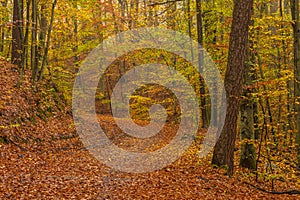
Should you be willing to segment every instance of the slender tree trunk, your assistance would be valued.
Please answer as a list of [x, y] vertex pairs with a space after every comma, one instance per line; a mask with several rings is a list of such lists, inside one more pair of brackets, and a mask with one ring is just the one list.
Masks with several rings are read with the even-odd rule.
[[[0, 52], [1, 54], [4, 50], [5, 36], [5, 30], [4, 26], [0, 26]], [[5, 12], [2, 12], [2, 15], [0, 19], [0, 21], [1, 19], [0, 24], [4, 24], [7, 23], [6, 16], [7, 16], [7, 12], [3, 13]], [[7, 4], [8, 0], [5, 0], [1, 2], [1, 6], [6, 9], [7, 8]]]
[[41, 80], [43, 76], [44, 71], [48, 57], [49, 45], [50, 47], [51, 32], [52, 30], [54, 17], [55, 7], [57, 3], [57, 0], [54, 0], [53, 4], [52, 5], [51, 15], [50, 24], [48, 29], [46, 45], [44, 50], [44, 54], [42, 62], [41, 69], [39, 76], [38, 81], [42, 81]]
[[214, 149], [212, 163], [218, 166], [227, 165], [228, 167], [228, 173], [230, 176], [233, 175], [234, 169], [234, 150], [236, 137], [237, 127], [237, 121], [239, 109], [239, 100], [241, 95], [242, 89], [242, 81], [244, 70], [248, 37], [249, 26], [250, 22], [253, 5], [253, 0], [235, 0], [234, 3], [233, 20], [231, 30], [229, 49], [228, 60], [227, 68], [224, 81], [227, 98], [227, 110], [224, 127], [222, 131], [219, 139]]
[[[21, 61], [19, 66], [20, 68], [20, 77], [18, 85], [19, 87], [22, 84], [23, 78], [25, 71], [26, 66], [27, 68], [27, 64], [28, 46], [28, 39], [30, 22], [30, 4], [31, 0], [27, 0], [26, 7], [26, 20], [25, 33], [22, 42], [22, 44], [21, 49], [22, 47]], [[23, 24], [24, 26], [24, 23]]]
[[134, 1], [134, 9], [135, 7], [134, 12], [133, 17], [134, 15], [133, 23], [132, 27], [135, 28], [136, 28], [138, 24], [139, 10], [139, 0], [131, 0]]
[[[46, 41], [47, 27], [48, 23], [46, 15], [46, 8], [47, 8], [45, 3], [44, 2], [41, 6], [40, 15], [40, 24], [39, 22], [40, 26], [39, 41], [39, 45], [38, 49], [44, 50]], [[39, 58], [40, 60], [40, 58], [44, 52], [40, 51], [39, 56], [38, 54]]]
[[[207, 105], [206, 96], [205, 83], [203, 78], [201, 75], [200, 80], [200, 100], [201, 112], [202, 124], [202, 128], [207, 128], [209, 125], [209, 118], [207, 110]], [[201, 0], [196, 0], [197, 23], [197, 38], [198, 42], [202, 47], [202, 49], [204, 44], [203, 35], [203, 20], [202, 15]], [[204, 53], [201, 48], [198, 53], [199, 72], [203, 73], [204, 59]]]
[[[72, 50], [74, 54], [73, 59], [74, 57], [75, 66], [76, 70], [75, 68], [76, 71], [78, 67], [78, 63], [77, 63], [80, 59], [78, 55], [78, 29], [79, 23], [77, 15], [77, 13], [73, 19], [74, 27], [73, 32], [75, 40], [74, 44], [73, 45]], [[79, 12], [78, 8], [78, 4], [77, 0], [73, 0], [73, 6], [76, 11], [76, 13]]]
[[174, 30], [176, 29], [176, 25], [175, 14], [177, 7], [176, 2], [172, 3], [169, 3], [168, 7], [167, 8], [167, 17], [166, 15], [167, 21], [167, 28]]
[[[249, 64], [245, 65], [244, 78], [244, 85], [243, 90], [240, 110], [241, 114], [240, 133], [242, 145], [241, 143], [241, 149], [240, 166], [254, 170], [256, 169], [256, 152], [254, 142], [255, 137], [254, 126], [254, 100], [252, 96], [253, 90], [255, 90], [253, 83], [255, 80], [255, 70], [253, 65]], [[253, 41], [249, 39], [249, 46], [247, 56], [250, 61], [246, 63], [254, 63], [255, 57], [251, 51], [253, 48]], [[251, 24], [253, 25], [254, 21], [252, 20]]]
[[32, 25], [31, 42], [31, 61], [32, 77], [32, 81], [35, 82], [37, 76], [38, 70], [37, 56], [38, 52], [37, 39], [37, 27], [38, 29], [37, 22], [37, 4], [36, 0], [32, 0], [32, 19]]
[[30, 26], [30, 8], [31, 0], [27, 0], [26, 17], [26, 25], [24, 38], [23, 45], [23, 51], [22, 58], [23, 70], [28, 67], [28, 53], [29, 49], [28, 46], [29, 30]]
[[187, 16], [187, 22], [188, 28], [187, 33], [192, 39], [192, 23], [191, 8], [191, 0], [187, 0], [187, 9], [186, 7], [187, 14], [186, 12]]
[[12, 38], [12, 57], [11, 59], [13, 64], [17, 64], [20, 68], [21, 66], [21, 59], [22, 51], [23, 31], [23, 0], [14, 0], [13, 3], [13, 19]]
[[[147, 9], [148, 13], [147, 20], [147, 25], [150, 27], [154, 25], [154, 21], [153, 17], [154, 13], [154, 6], [148, 6], [147, 2], [146, 4], [148, 7], [148, 11]], [[154, 3], [152, 2], [155, 0], [148, 0], [148, 1], [150, 5]]]
[[[291, 100], [290, 102], [291, 96], [290, 98], [291, 93], [290, 80], [286, 80], [287, 90], [286, 96], [287, 98], [286, 102], [287, 118], [288, 122], [287, 124], [285, 119], [279, 119], [282, 117], [278, 115], [278, 122], [279, 120], [281, 125], [282, 124], [283, 131], [285, 132], [284, 141], [284, 145], [286, 145], [288, 137], [289, 131], [294, 129], [292, 128], [291, 109]], [[288, 70], [288, 66], [287, 49], [287, 45], [285, 39], [282, 39], [281, 41], [282, 45], [283, 61], [283, 70]], [[284, 12], [286, 12], [286, 0], [285, 1], [281, 0], [279, 0], [279, 9], [280, 13], [281, 21], [284, 22]], [[285, 25], [281, 25], [280, 28], [283, 29]], [[284, 38], [284, 33], [281, 33], [282, 38]], [[278, 55], [279, 59], [282, 56]]]

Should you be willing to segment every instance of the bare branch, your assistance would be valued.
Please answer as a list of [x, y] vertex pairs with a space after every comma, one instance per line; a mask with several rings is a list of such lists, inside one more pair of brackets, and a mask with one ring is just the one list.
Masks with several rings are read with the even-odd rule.
[[167, 0], [169, 1], [161, 2], [154, 3], [147, 5], [150, 6], [161, 5], [165, 5], [166, 4], [178, 2], [182, 1], [184, 0]]

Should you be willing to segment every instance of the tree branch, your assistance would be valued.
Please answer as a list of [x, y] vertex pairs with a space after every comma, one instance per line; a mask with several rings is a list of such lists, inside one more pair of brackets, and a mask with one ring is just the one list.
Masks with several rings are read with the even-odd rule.
[[154, 3], [147, 5], [149, 6], [162, 5], [166, 5], [164, 4], [179, 2], [184, 0], [167, 0], [169, 1], [161, 2]]

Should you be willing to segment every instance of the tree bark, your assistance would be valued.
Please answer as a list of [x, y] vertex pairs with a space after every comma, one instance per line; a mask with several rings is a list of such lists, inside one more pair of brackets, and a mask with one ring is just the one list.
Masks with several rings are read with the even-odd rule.
[[[203, 78], [201, 75], [200, 80], [200, 100], [201, 112], [202, 124], [202, 128], [207, 128], [209, 125], [209, 118], [207, 108], [206, 92], [205, 87], [205, 83]], [[197, 35], [198, 43], [201, 45], [202, 49], [204, 44], [203, 35], [203, 22], [202, 15], [201, 0], [196, 0], [197, 23]], [[201, 48], [198, 53], [198, 56], [199, 70], [201, 74], [203, 72], [204, 58], [204, 53]]]
[[23, 47], [22, 62], [23, 66], [22, 67], [22, 73], [24, 73], [24, 69], [28, 67], [28, 50], [29, 52], [28, 43], [29, 34], [30, 22], [30, 8], [31, 0], [27, 0], [26, 15], [26, 20], [25, 33], [23, 43]]
[[[5, 36], [5, 30], [4, 26], [0, 26], [0, 52], [1, 54], [4, 50]], [[2, 15], [0, 19], [0, 21], [1, 19], [0, 24], [4, 24], [7, 23], [7, 18], [6, 20], [7, 15], [7, 11], [3, 12], [2, 11]], [[6, 9], [7, 9], [7, 6], [8, 0], [5, 0], [1, 2], [1, 6]]]
[[32, 77], [32, 81], [35, 82], [37, 77], [38, 69], [38, 58], [37, 33], [38, 26], [37, 23], [37, 2], [36, 0], [32, 0], [32, 11], [31, 15], [32, 19], [32, 25], [31, 42], [31, 61]]
[[[256, 87], [253, 87], [253, 83], [256, 79], [254, 66], [250, 63], [255, 63], [255, 57], [251, 51], [254, 45], [252, 40], [249, 41], [249, 47], [247, 52], [247, 56], [249, 60], [248, 64], [245, 66], [244, 75], [244, 85], [243, 90], [240, 110], [241, 114], [240, 127], [241, 145], [241, 149], [240, 166], [253, 170], [257, 169], [256, 168], [256, 152], [254, 142], [255, 137], [254, 124], [254, 117], [255, 111], [254, 100], [252, 94]], [[250, 22], [253, 26], [254, 21]]]
[[297, 157], [298, 165], [300, 165], [300, 28], [299, 7], [299, 0], [291, 0], [291, 10], [293, 22], [294, 42], [294, 86], [295, 104], [294, 106], [296, 114], [296, 125], [297, 129], [296, 138], [296, 145]]
[[237, 121], [239, 109], [239, 102], [242, 90], [242, 81], [245, 63], [246, 53], [248, 38], [249, 27], [253, 5], [253, 0], [235, 0], [234, 3], [233, 20], [231, 30], [229, 49], [228, 60], [227, 68], [224, 81], [227, 98], [227, 110], [224, 127], [222, 131], [219, 139], [214, 149], [212, 163], [218, 166], [227, 165], [228, 169], [228, 173], [230, 176], [233, 175], [234, 167], [234, 149], [236, 137], [237, 127]]
[[23, 35], [23, 0], [14, 0], [13, 5], [13, 19], [12, 38], [12, 57], [11, 59], [13, 64], [18, 64], [16, 65], [21, 66], [22, 45]]
[[44, 71], [48, 57], [48, 52], [50, 44], [51, 34], [52, 29], [53, 25], [54, 17], [55, 7], [57, 3], [57, 0], [54, 0], [53, 4], [52, 5], [51, 15], [50, 24], [48, 29], [46, 45], [44, 50], [44, 54], [42, 62], [41, 69], [39, 76], [38, 81], [41, 81], [43, 76]]

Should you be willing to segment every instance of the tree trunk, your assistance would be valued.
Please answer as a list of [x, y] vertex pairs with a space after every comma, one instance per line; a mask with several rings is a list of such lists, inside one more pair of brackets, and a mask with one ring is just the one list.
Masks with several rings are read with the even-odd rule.
[[40, 18], [39, 22], [40, 26], [39, 40], [39, 44], [38, 49], [40, 49], [38, 57], [39, 57], [39, 61], [41, 57], [43, 52], [40, 50], [44, 50], [46, 41], [46, 36], [47, 32], [48, 22], [46, 14], [47, 9], [46, 4], [47, 3], [42, 3], [40, 13]]
[[41, 69], [39, 76], [38, 81], [41, 81], [43, 76], [44, 71], [48, 57], [48, 52], [50, 44], [51, 35], [52, 27], [53, 27], [54, 15], [55, 7], [57, 3], [57, 0], [54, 0], [53, 4], [52, 5], [51, 15], [50, 24], [48, 29], [46, 45], [45, 44], [44, 54], [42, 62]]
[[294, 86], [295, 104], [294, 106], [296, 114], [296, 124], [297, 130], [296, 137], [297, 153], [297, 157], [298, 165], [300, 165], [300, 29], [299, 8], [299, 0], [291, 0], [291, 8], [292, 18], [294, 22], [293, 24], [294, 40]]
[[[74, 61], [76, 64], [77, 65], [78, 60], [79, 62], [79, 58], [77, 54], [78, 54], [78, 31], [79, 23], [77, 15], [75, 15], [74, 19], [73, 17], [74, 27], [73, 32], [75, 40], [75, 44], [73, 44], [72, 50], [74, 54]], [[79, 12], [78, 7], [78, 5], [77, 0], [74, 0], [73, 3], [74, 9], [77, 11], [75, 12]]]
[[[256, 79], [254, 66], [252, 64], [248, 64], [245, 66], [244, 77], [244, 84], [241, 105], [240, 110], [241, 114], [240, 133], [242, 145], [241, 143], [241, 149], [240, 166], [253, 170], [257, 169], [256, 168], [256, 152], [254, 142], [255, 137], [254, 133], [254, 100], [252, 96], [253, 90], [255, 90], [255, 87], [253, 87], [253, 83]], [[253, 48], [253, 43], [250, 39], [249, 46], [247, 56], [249, 59], [249, 63], [254, 63], [255, 57], [251, 51]], [[250, 22], [253, 26], [254, 21]]]
[[13, 19], [12, 38], [12, 57], [11, 59], [13, 64], [18, 64], [16, 65], [21, 66], [22, 45], [23, 35], [23, 0], [14, 0], [13, 5]]
[[168, 3], [170, 4], [167, 8], [167, 14], [166, 16], [167, 20], [166, 18], [167, 22], [166, 22], [167, 24], [167, 28], [169, 29], [176, 30], [176, 24], [175, 13], [177, 9], [177, 7], [176, 2], [172, 3]]
[[38, 29], [37, 22], [37, 2], [36, 0], [32, 0], [32, 25], [31, 42], [31, 61], [32, 77], [32, 81], [35, 82], [37, 77], [38, 69], [37, 57], [38, 53], [37, 42], [37, 27]]
[[[209, 125], [209, 118], [207, 110], [206, 93], [205, 87], [205, 83], [203, 78], [201, 75], [200, 80], [200, 100], [201, 112], [202, 124], [202, 128], [207, 128]], [[197, 20], [197, 35], [198, 43], [201, 45], [202, 49], [204, 44], [203, 39], [203, 22], [202, 15], [201, 0], [196, 0], [196, 4]], [[198, 53], [199, 53], [198, 56], [199, 70], [202, 74], [203, 70], [202, 70], [204, 63], [204, 53], [201, 48]]]
[[219, 139], [214, 149], [212, 163], [218, 166], [227, 165], [228, 167], [228, 173], [230, 176], [233, 175], [234, 166], [234, 149], [236, 137], [237, 125], [237, 121], [239, 109], [239, 100], [241, 95], [242, 89], [242, 81], [245, 63], [249, 27], [253, 5], [253, 0], [235, 0], [234, 3], [233, 20], [231, 30], [229, 49], [228, 60], [227, 68], [224, 81], [227, 98], [227, 110], [224, 127], [222, 131]]
[[[1, 54], [4, 50], [5, 36], [5, 30], [4, 26], [0, 26], [0, 52]], [[7, 23], [7, 18], [6, 20], [7, 15], [7, 11], [3, 12], [2, 11], [2, 15], [0, 19], [0, 21], [1, 19], [0, 24], [4, 24]], [[3, 1], [1, 2], [1, 6], [6, 9], [7, 7], [8, 0]]]
[[24, 69], [28, 67], [28, 50], [29, 52], [28, 43], [29, 34], [30, 24], [30, 8], [31, 0], [27, 0], [26, 15], [26, 22], [25, 33], [23, 43], [23, 47], [22, 62], [23, 66], [22, 71], [23, 74], [24, 70]]

